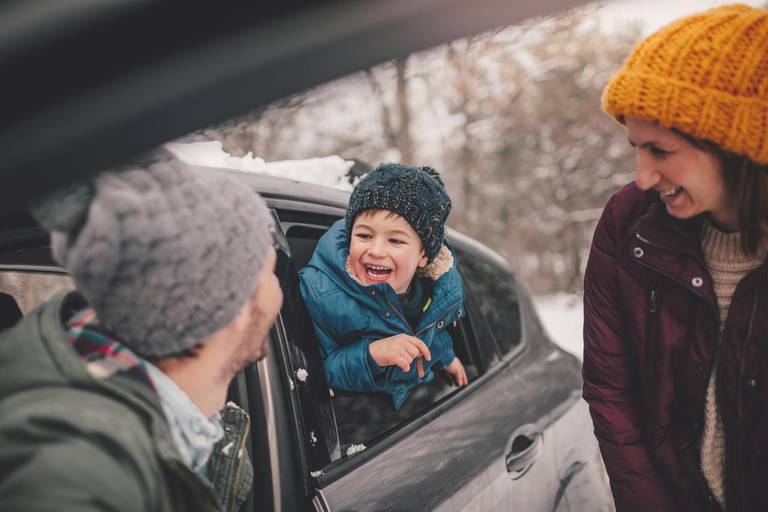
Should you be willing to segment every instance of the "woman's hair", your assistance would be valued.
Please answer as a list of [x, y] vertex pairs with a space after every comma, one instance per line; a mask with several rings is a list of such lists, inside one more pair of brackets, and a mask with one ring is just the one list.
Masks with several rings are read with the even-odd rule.
[[680, 135], [695, 147], [714, 155], [718, 160], [722, 168], [726, 191], [732, 203], [737, 205], [738, 228], [741, 233], [741, 248], [744, 253], [753, 256], [757, 254], [758, 250], [768, 237], [766, 226], [768, 219], [768, 165], [758, 163], [744, 155], [730, 152], [710, 141], [695, 138], [674, 128], [673, 131]]

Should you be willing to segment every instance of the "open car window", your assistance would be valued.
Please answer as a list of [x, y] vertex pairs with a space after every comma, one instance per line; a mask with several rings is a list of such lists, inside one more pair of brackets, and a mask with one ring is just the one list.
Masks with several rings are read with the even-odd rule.
[[[286, 307], [289, 311], [288, 342], [295, 349], [290, 351], [293, 369], [304, 368], [307, 372], [306, 391], [302, 409], [309, 446], [311, 469], [316, 470], [375, 445], [385, 445], [390, 435], [421, 417], [447, 398], [462, 391], [451, 384], [448, 375], [438, 370], [433, 381], [415, 388], [401, 409], [395, 410], [392, 399], [386, 394], [354, 392], [329, 388], [325, 378], [322, 362], [313, 326], [299, 293], [296, 282], [287, 289]], [[317, 242], [335, 218], [319, 222], [315, 219], [284, 224], [295, 270], [299, 270], [309, 262]], [[470, 322], [466, 316], [447, 328], [453, 340], [454, 350], [465, 366], [471, 386], [488, 367], [487, 360], [480, 357]]]

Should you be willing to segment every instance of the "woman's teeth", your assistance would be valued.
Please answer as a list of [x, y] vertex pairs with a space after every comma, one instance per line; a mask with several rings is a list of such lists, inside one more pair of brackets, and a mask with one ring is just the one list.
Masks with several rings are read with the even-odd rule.
[[660, 192], [660, 196], [663, 197], [668, 197], [674, 195], [680, 191], [682, 187], [674, 187], [674, 188], [663, 191]]

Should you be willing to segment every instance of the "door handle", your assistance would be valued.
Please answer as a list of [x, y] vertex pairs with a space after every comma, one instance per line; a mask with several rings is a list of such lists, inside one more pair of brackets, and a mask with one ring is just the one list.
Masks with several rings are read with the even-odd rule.
[[535, 425], [524, 425], [515, 431], [510, 438], [505, 449], [505, 461], [507, 472], [511, 474], [513, 480], [519, 479], [527, 473], [543, 452], [543, 434], [539, 431]]

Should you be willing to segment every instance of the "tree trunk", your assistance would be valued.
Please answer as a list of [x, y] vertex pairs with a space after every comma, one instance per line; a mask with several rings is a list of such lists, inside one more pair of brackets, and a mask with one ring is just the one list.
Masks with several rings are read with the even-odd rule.
[[408, 164], [415, 164], [413, 144], [410, 131], [411, 119], [409, 104], [407, 69], [407, 57], [395, 60], [397, 79], [397, 105], [399, 117], [399, 128], [397, 140], [402, 162]]

